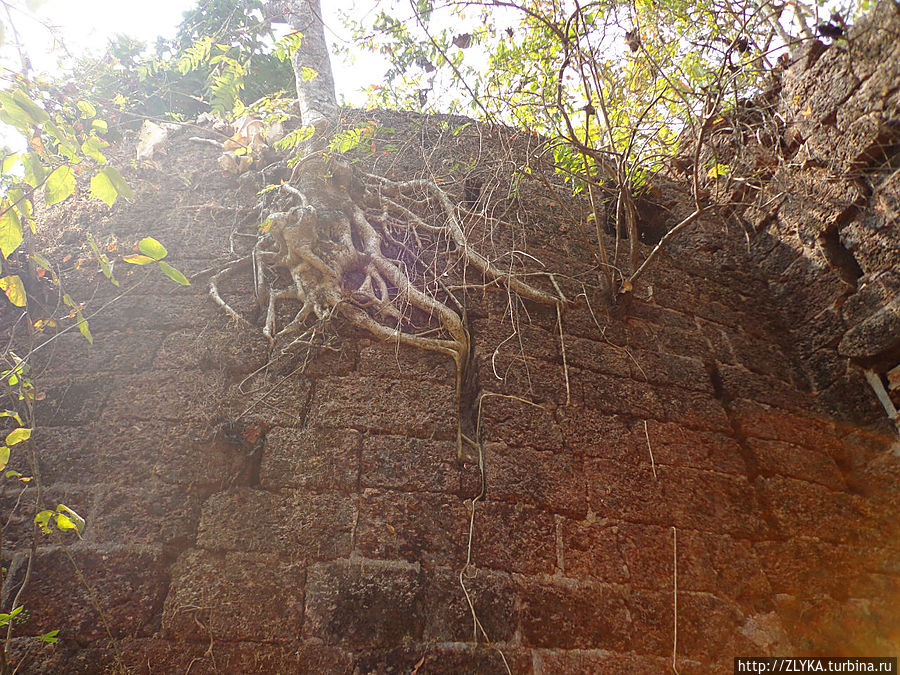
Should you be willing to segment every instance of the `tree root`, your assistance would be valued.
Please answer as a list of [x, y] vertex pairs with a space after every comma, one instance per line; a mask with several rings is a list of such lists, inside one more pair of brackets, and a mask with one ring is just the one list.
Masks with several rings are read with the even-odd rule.
[[[457, 366], [457, 401], [462, 409], [464, 390], [471, 375], [472, 349], [464, 306], [450, 290], [474, 287], [504, 286], [522, 298], [555, 307], [560, 313], [569, 303], [551, 276], [552, 293], [518, 279], [512, 269], [501, 269], [469, 245], [460, 210], [437, 184], [429, 180], [393, 181], [380, 176], [360, 174], [344, 164], [318, 154], [306, 157], [295, 167], [290, 184], [282, 184], [266, 206], [270, 234], [260, 238], [251, 254], [234, 261], [210, 279], [209, 294], [228, 316], [241, 324], [252, 325], [220, 296], [219, 283], [247, 267], [253, 269], [255, 298], [266, 319], [262, 331], [272, 344], [281, 337], [301, 331], [312, 317], [323, 323], [336, 315], [380, 340], [408, 345], [450, 356]], [[278, 328], [276, 306], [283, 301], [299, 301], [302, 306], [291, 321]], [[460, 456], [465, 442], [477, 446], [477, 439], [466, 438], [461, 423], [457, 434]], [[471, 267], [482, 279], [470, 285], [465, 277]]]

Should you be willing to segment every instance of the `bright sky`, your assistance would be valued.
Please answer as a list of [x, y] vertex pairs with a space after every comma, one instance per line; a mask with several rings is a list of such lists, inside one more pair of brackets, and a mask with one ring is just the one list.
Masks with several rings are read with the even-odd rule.
[[[46, 0], [38, 3], [38, 16], [57, 27], [68, 50], [75, 55], [87, 50], [97, 53], [101, 53], [110, 38], [119, 32], [152, 45], [157, 36], [173, 37], [184, 12], [196, 6], [196, 0], [153, 0], [147, 3], [118, 0]], [[362, 88], [377, 81], [383, 71], [376, 59], [368, 55], [364, 62], [348, 67], [332, 56], [338, 97], [344, 96], [350, 103], [359, 105], [365, 101], [365, 96], [357, 93]], [[16, 26], [22, 33], [22, 39], [36, 69], [51, 72], [55, 70], [58, 53], [52, 54], [52, 41], [47, 30], [21, 17]], [[322, 5], [325, 22], [329, 30], [326, 35], [329, 44], [349, 37], [337, 17], [337, 10], [366, 11], [374, 6], [373, 0], [323, 0]], [[5, 51], [8, 59], [10, 53], [8, 47]], [[12, 39], [11, 34], [7, 39], [8, 44]]]

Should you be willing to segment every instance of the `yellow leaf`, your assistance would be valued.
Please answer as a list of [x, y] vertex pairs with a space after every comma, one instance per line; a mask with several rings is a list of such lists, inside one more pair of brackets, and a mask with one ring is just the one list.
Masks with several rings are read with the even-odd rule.
[[26, 307], [26, 295], [24, 287], [20, 278], [17, 274], [0, 278], [0, 288], [12, 304], [19, 307]]

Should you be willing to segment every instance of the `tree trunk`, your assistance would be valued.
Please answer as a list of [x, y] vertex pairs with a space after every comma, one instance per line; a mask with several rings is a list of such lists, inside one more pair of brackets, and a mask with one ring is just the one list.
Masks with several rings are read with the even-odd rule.
[[[292, 29], [301, 33], [303, 37], [299, 48], [291, 58], [296, 78], [296, 86], [302, 124], [318, 126], [324, 122], [333, 121], [338, 109], [335, 92], [333, 75], [326, 42], [319, 0], [273, 0], [269, 6], [269, 12], [274, 20], [286, 21]], [[315, 70], [315, 76], [310, 79], [304, 79], [304, 68]]]

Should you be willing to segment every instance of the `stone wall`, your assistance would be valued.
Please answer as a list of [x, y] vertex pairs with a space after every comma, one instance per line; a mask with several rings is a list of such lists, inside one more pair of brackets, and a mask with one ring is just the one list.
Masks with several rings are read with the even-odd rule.
[[[588, 289], [559, 326], [555, 312], [519, 303], [495, 288], [469, 293], [468, 309], [476, 347], [483, 461], [457, 462], [454, 365], [447, 359], [374, 341], [340, 326], [329, 348], [272, 350], [258, 329], [234, 324], [208, 299], [203, 279], [251, 242], [257, 226], [254, 181], [221, 175], [213, 148], [191, 145], [182, 134], [173, 140], [165, 161], [130, 172], [137, 200], [106, 211], [76, 199], [48, 214], [60, 261], [89, 227], [101, 244], [129, 243], [149, 233], [170, 247], [172, 263], [196, 279], [192, 287], [178, 290], [157, 275], [117, 269], [125, 288], [141, 282], [123, 298], [86, 265], [66, 276], [73, 296], [89, 299], [94, 345], [67, 334], [41, 348], [34, 372], [41, 391], [34, 440], [45, 504], [67, 503], [89, 521], [83, 542], [39, 539], [16, 645], [32, 673], [98, 673], [122, 665], [136, 673], [506, 673], [660, 673], [670, 668], [674, 648], [679, 673], [728, 673], [735, 655], [888, 655], [900, 644], [896, 436], [877, 424], [874, 398], [838, 349], [857, 322], [846, 314], [868, 287], [889, 283], [898, 259], [877, 255], [897, 233], [895, 203], [883, 228], [873, 204], [859, 204], [838, 228], [842, 242], [856, 235], [872, 256], [856, 256], [867, 282], [850, 294], [811, 247], [791, 246], [789, 216], [824, 200], [790, 194], [747, 249], [743, 232], [711, 220], [700, 224], [656, 263], [628, 300], [612, 308]], [[512, 214], [529, 229], [517, 246], [573, 279], [591, 279], [592, 260], [575, 237], [562, 237], [556, 206], [534, 189]], [[468, 161], [468, 148], [504, 140], [483, 127], [451, 135], [429, 121], [386, 116], [419, 156], [378, 159], [384, 172], [435, 170], [428, 162]], [[21, 580], [30, 548], [29, 515], [4, 527], [5, 562]], [[224, 289], [233, 306], [252, 314], [252, 282], [248, 275]], [[60, 645], [31, 651], [27, 637], [60, 628]], [[790, 174], [817, 185], [811, 164]], [[888, 199], [896, 184], [894, 174], [877, 193]], [[6, 514], [19, 494], [3, 492]], [[483, 632], [475, 629], [467, 593]]]
[[[769, 278], [770, 286], [798, 352], [809, 373], [812, 387], [829, 407], [852, 419], [870, 421], [886, 415], [873, 394], [864, 393], [862, 369], [871, 369], [888, 383], [887, 373], [900, 363], [900, 197], [900, 5], [890, 0], [876, 4], [873, 15], [848, 32], [848, 39], [829, 45], [816, 42], [797, 51], [793, 65], [785, 72], [778, 110], [786, 124], [781, 143], [788, 156], [763, 190], [749, 217], [756, 231], [751, 254]], [[893, 385], [900, 388], [900, 371], [894, 371]]]

